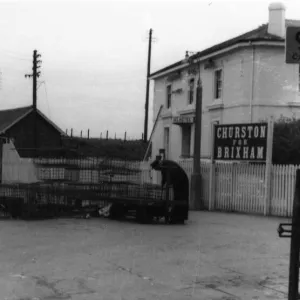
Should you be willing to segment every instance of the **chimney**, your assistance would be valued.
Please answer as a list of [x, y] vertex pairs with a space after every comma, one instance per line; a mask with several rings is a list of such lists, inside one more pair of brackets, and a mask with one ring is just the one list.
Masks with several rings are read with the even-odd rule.
[[269, 16], [268, 33], [274, 35], [284, 38], [286, 29], [285, 22], [285, 8], [284, 4], [277, 2], [275, 3], [271, 3], [269, 6]]

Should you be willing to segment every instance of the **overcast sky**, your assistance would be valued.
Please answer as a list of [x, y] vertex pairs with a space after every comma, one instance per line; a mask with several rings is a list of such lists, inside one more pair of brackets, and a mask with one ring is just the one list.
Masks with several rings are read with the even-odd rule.
[[[271, 1], [186, 1], [72, 1], [22, 1], [0, 1], [0, 69], [1, 73], [0, 94], [0, 109], [31, 105], [32, 101], [32, 79], [25, 79], [24, 75], [31, 72], [33, 50], [37, 49], [42, 56], [42, 75], [39, 79], [38, 108], [64, 130], [74, 128], [74, 133], [79, 134], [82, 129], [85, 135], [89, 127], [91, 136], [97, 137], [108, 129], [111, 136], [123, 136], [126, 129], [130, 137], [140, 137], [143, 131], [146, 79], [147, 53], [148, 43], [147, 38], [149, 29], [153, 27], [153, 36], [157, 39], [153, 46], [151, 72], [184, 58], [185, 50], [198, 51], [252, 29], [268, 21], [268, 6]], [[287, 7], [286, 18], [300, 19], [300, 1], [282, 1]], [[150, 110], [149, 133], [152, 128], [152, 111]]]

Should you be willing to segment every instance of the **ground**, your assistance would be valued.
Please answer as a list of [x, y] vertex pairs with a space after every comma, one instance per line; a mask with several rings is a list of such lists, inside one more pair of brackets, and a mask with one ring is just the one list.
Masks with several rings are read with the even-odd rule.
[[186, 225], [142, 225], [131, 222], [122, 222], [104, 219], [67, 219], [36, 221], [27, 221], [1, 220], [0, 228], [0, 300], [7, 300], [101, 300], [120, 299], [137, 300], [174, 300], [199, 299], [203, 300], [256, 299], [287, 299], [287, 293], [290, 239], [279, 238], [276, 231], [279, 223], [285, 219], [210, 212], [191, 212], [190, 219]]

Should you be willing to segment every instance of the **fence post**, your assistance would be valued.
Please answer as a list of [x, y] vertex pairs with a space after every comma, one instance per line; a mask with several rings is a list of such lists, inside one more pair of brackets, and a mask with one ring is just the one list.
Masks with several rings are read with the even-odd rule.
[[215, 207], [215, 168], [214, 149], [215, 131], [215, 124], [212, 124], [213, 128], [212, 126], [211, 146], [211, 156], [210, 171], [209, 190], [209, 210], [213, 210]]
[[274, 124], [273, 123], [273, 117], [271, 116], [268, 123], [267, 148], [266, 158], [265, 179], [265, 194], [264, 211], [264, 215], [266, 216], [270, 214], [271, 202], [271, 196], [272, 198], [271, 192], [271, 188], [272, 168], [272, 160], [273, 140], [273, 128]]
[[236, 183], [236, 176], [235, 176], [237, 164], [234, 161], [231, 165], [231, 196], [229, 202], [227, 202], [225, 207], [226, 211], [230, 211], [235, 204], [235, 194], [236, 192], [235, 187], [237, 186]]

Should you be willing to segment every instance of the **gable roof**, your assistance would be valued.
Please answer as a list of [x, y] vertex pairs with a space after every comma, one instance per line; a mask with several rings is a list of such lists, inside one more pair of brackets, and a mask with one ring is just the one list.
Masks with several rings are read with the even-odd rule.
[[[212, 54], [215, 52], [243, 42], [284, 42], [284, 39], [278, 36], [274, 35], [268, 33], [268, 24], [263, 24], [257, 28], [235, 37], [198, 52], [188, 58], [191, 60], [203, 57], [207, 55]], [[149, 75], [151, 77], [155, 76], [172, 69], [178, 67], [187, 63], [185, 59], [184, 59], [159, 70]], [[286, 26], [300, 26], [300, 20], [294, 20], [288, 19], [290, 20], [286, 20]]]
[[[13, 109], [1, 110], [0, 111], [0, 133], [5, 133], [7, 130], [20, 121], [30, 113], [34, 110], [32, 106], [27, 106], [25, 107], [21, 107]], [[58, 131], [62, 134], [64, 134], [64, 132], [54, 123], [48, 118], [40, 111], [37, 108], [37, 113], [48, 123], [51, 125]]]

